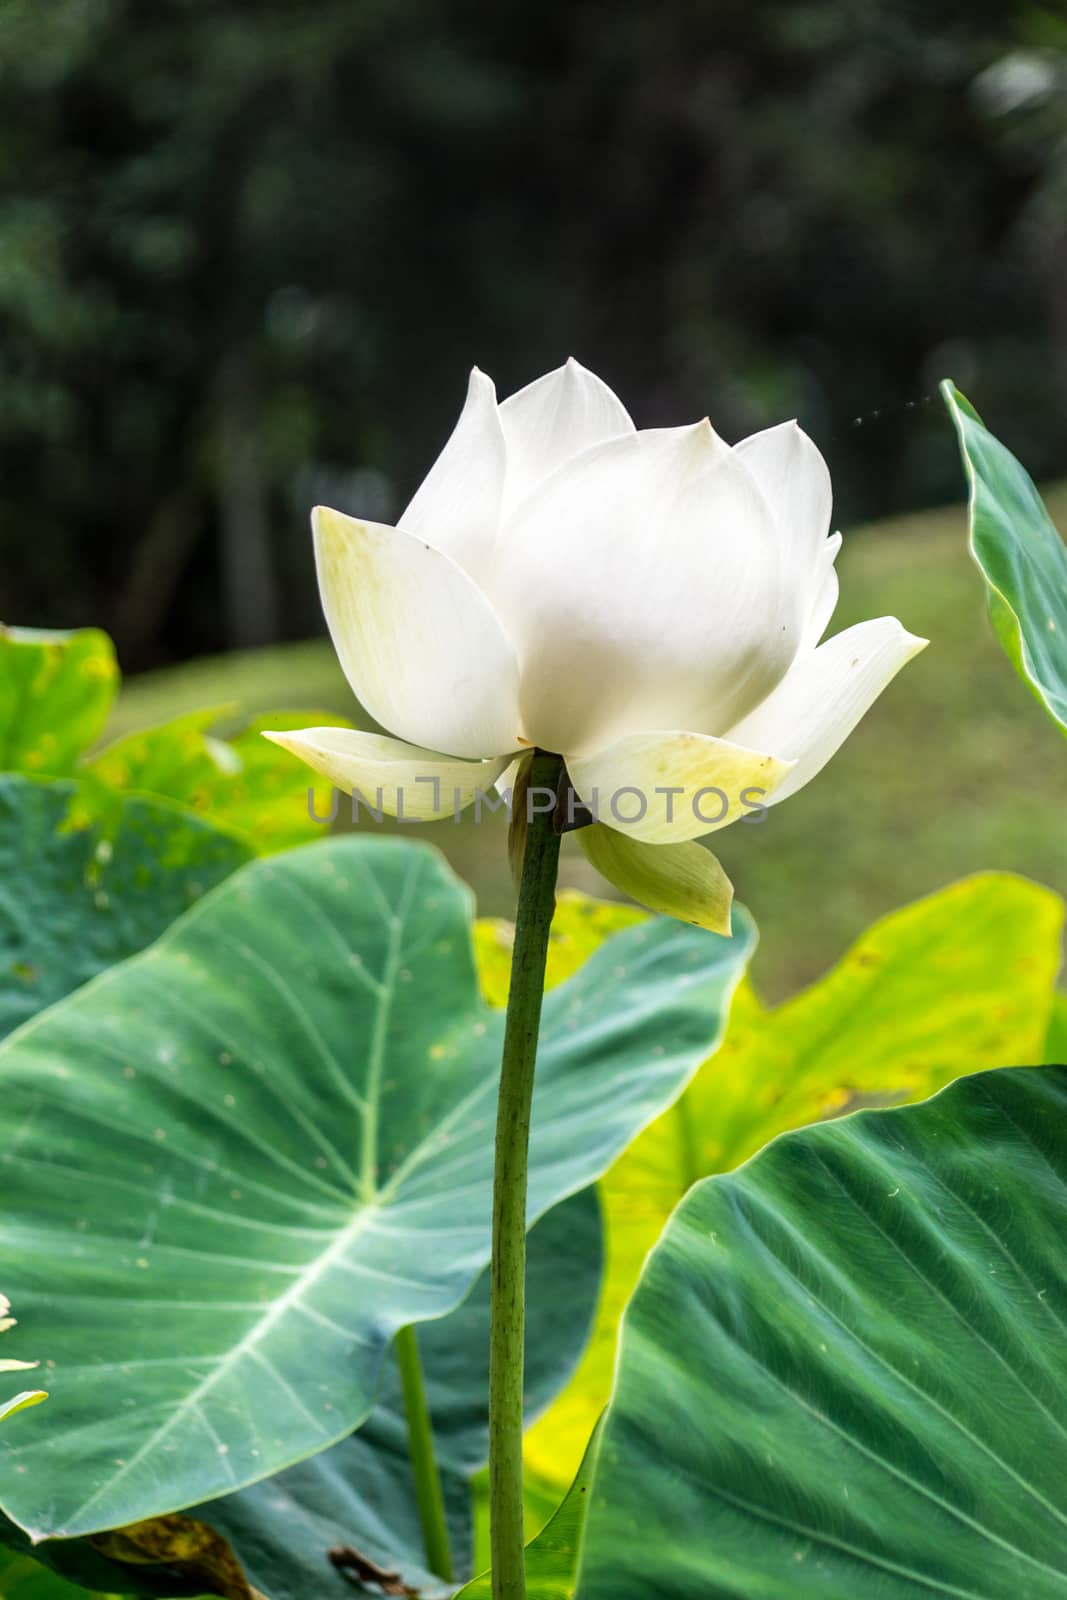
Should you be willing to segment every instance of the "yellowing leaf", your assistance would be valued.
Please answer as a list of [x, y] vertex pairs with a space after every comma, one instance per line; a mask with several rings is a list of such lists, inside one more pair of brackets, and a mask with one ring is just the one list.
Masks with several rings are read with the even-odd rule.
[[83, 751], [99, 737], [118, 686], [119, 676], [113, 646], [106, 634], [89, 628], [64, 633], [0, 626], [0, 770], [23, 772], [40, 777], [70, 774]]
[[734, 1167], [779, 1133], [860, 1106], [922, 1098], [961, 1074], [1043, 1058], [1060, 950], [1064, 903], [1048, 890], [1011, 875], [987, 874], [961, 881], [874, 924], [826, 977], [782, 1006], [767, 1011], [744, 983], [737, 992], [725, 1040], [677, 1103], [631, 1145], [602, 1182], [606, 1243], [605, 1281], [591, 1344], [573, 1381], [526, 1438], [531, 1473], [565, 1491], [611, 1389], [618, 1321], [645, 1259], [671, 1211], [697, 1179]]
[[1061, 956], [1063, 901], [1054, 893], [1019, 877], [989, 873], [962, 880], [875, 923], [826, 977], [755, 1024], [740, 1017], [720, 1055], [715, 1120], [702, 1160], [708, 1171], [724, 1171], [747, 1158], [777, 1133], [862, 1104], [925, 1097], [963, 1073], [1016, 1062], [1040, 1064]]
[[[210, 730], [234, 715], [234, 707], [216, 705], [128, 735], [100, 751], [88, 765], [88, 773], [109, 791], [140, 791], [165, 796], [251, 840], [260, 854], [304, 843], [323, 834], [331, 811], [329, 784], [311, 778], [307, 770], [262, 737], [262, 728], [291, 729], [312, 725], [347, 726], [343, 719], [322, 711], [279, 712], [260, 716], [226, 740], [213, 736]], [[308, 790], [312, 789], [315, 818], [309, 813]]]
[[129, 1566], [160, 1566], [175, 1570], [186, 1580], [202, 1587], [204, 1594], [220, 1596], [227, 1600], [257, 1600], [258, 1592], [250, 1586], [241, 1566], [225, 1538], [202, 1522], [180, 1514], [171, 1514], [145, 1520], [93, 1536], [89, 1541], [100, 1554]]

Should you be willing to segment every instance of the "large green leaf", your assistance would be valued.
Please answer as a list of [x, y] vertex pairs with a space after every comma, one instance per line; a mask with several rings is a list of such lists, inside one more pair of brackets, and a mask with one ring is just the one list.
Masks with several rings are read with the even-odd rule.
[[962, 1080], [920, 1106], [864, 1113], [780, 1139], [734, 1174], [703, 1181], [683, 1201], [652, 1254], [624, 1320], [616, 1388], [606, 1417], [588, 1515], [578, 1589], [581, 1600], [661, 1593], [675, 1600], [854, 1600], [861, 1594], [896, 1600], [943, 1594], [963, 1600], [1063, 1600], [1067, 1586], [1067, 1068], [994, 1071]]
[[103, 749], [89, 764], [88, 770], [104, 784], [123, 791], [138, 790], [166, 796], [247, 836], [260, 854], [291, 847], [322, 835], [331, 809], [331, 787], [262, 736], [262, 728], [285, 729], [312, 726], [349, 726], [344, 720], [323, 711], [280, 712], [261, 716], [224, 739], [211, 732], [221, 720], [232, 717], [232, 706], [195, 712], [129, 735]]
[[941, 389], [957, 431], [970, 490], [970, 549], [985, 579], [991, 618], [1004, 648], [1017, 671], [1063, 732], [1067, 735], [1067, 550], [1030, 477], [1007, 449], [984, 426], [976, 411], [948, 380]]
[[609, 1394], [614, 1368], [618, 1322], [646, 1256], [674, 1207], [696, 1180], [735, 1166], [783, 1131], [834, 1115], [858, 1103], [918, 1098], [965, 1073], [1018, 1061], [1041, 1062], [1061, 950], [1063, 902], [1049, 890], [1008, 874], [982, 874], [907, 906], [872, 926], [834, 969], [809, 989], [773, 1010], [764, 1008], [746, 984], [736, 996], [724, 1042], [676, 1103], [626, 1150], [602, 1183], [607, 1249], [605, 1283], [593, 1337], [575, 1379], [526, 1440], [530, 1472], [562, 1494]]
[[0, 771], [24, 771], [40, 777], [68, 774], [79, 756], [100, 735], [118, 685], [118, 671], [111, 642], [106, 635], [92, 628], [58, 634], [0, 626]]
[[114, 802], [104, 818], [85, 809], [78, 784], [0, 775], [0, 1036], [106, 968], [144, 948], [197, 899], [251, 857], [245, 843], [165, 801], [133, 796]]
[[[362, 1422], [374, 1403], [383, 1356], [397, 1328], [443, 1315], [461, 1301], [488, 1261], [493, 1116], [503, 1020], [478, 998], [468, 921], [469, 896], [431, 849], [408, 842], [351, 836], [251, 864], [194, 908], [149, 949], [27, 1024], [0, 1048], [0, 1146], [7, 1169], [0, 1277], [20, 1283], [21, 1332], [48, 1330], [53, 1408], [64, 1428], [30, 1430], [18, 1416], [0, 1439], [0, 1483], [7, 1512], [36, 1534], [75, 1535], [201, 1501], [258, 1480], [340, 1439]], [[531, 1143], [530, 1221], [590, 1184], [681, 1089], [705, 1052], [753, 941], [740, 918], [732, 941], [668, 922], [646, 922], [613, 939], [546, 1001]]]
[[[378, 1403], [365, 1424], [352, 1437], [271, 1479], [198, 1509], [197, 1515], [226, 1533], [255, 1585], [276, 1600], [303, 1600], [312, 1584], [317, 1594], [344, 1597], [352, 1591], [344, 1576], [326, 1563], [326, 1552], [333, 1545], [349, 1544], [429, 1597], [449, 1589], [425, 1569], [400, 1391], [394, 1363], [388, 1362]], [[485, 1463], [488, 1447], [488, 1273], [484, 1273], [464, 1304], [447, 1318], [422, 1325], [418, 1336], [449, 1523], [451, 1552], [458, 1579], [472, 1571], [472, 1477]], [[528, 1255], [528, 1315], [525, 1395], [528, 1416], [542, 1410], [577, 1364], [595, 1310], [601, 1263], [600, 1214], [594, 1191], [585, 1191], [552, 1210], [530, 1232]]]

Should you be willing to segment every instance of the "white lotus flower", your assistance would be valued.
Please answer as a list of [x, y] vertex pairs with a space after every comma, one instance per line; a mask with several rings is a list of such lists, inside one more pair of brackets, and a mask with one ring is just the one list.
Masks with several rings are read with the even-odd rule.
[[335, 728], [269, 735], [344, 789], [411, 817], [443, 816], [500, 777], [520, 753], [535, 746], [564, 755], [573, 788], [604, 824], [638, 845], [684, 844], [745, 814], [760, 799], [771, 805], [795, 793], [822, 769], [896, 672], [925, 645], [890, 617], [864, 622], [820, 644], [838, 597], [829, 472], [816, 446], [791, 422], [728, 447], [705, 420], [690, 427], [638, 431], [613, 391], [573, 360], [498, 404], [492, 381], [475, 368], [458, 425], [395, 528], [316, 508], [312, 518], [321, 594], [335, 648], [357, 699], [394, 738]]

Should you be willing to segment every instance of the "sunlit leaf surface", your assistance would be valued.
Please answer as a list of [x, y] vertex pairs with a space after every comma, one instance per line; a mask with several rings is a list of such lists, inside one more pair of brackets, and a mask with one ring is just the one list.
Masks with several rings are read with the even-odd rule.
[[673, 1209], [696, 1180], [738, 1165], [778, 1134], [862, 1104], [882, 1104], [925, 1096], [961, 1074], [1014, 1062], [1042, 1062], [1056, 975], [1060, 967], [1063, 903], [1051, 892], [1012, 875], [986, 874], [961, 882], [875, 923], [826, 977], [784, 1005], [767, 1011], [746, 984], [735, 999], [725, 1040], [678, 1101], [624, 1153], [602, 1183], [608, 1262], [594, 1337], [575, 1379], [527, 1439], [527, 1460], [532, 1475], [563, 1493], [610, 1392], [619, 1320], [645, 1257]]

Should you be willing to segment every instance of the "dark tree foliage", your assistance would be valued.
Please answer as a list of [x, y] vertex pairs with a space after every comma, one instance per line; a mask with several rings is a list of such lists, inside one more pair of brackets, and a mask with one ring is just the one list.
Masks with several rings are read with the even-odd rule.
[[936, 378], [953, 372], [1038, 473], [1060, 472], [1067, 401], [1067, 25], [1059, 4], [982, 0], [577, 0], [486, 6], [473, 0], [0, 0], [0, 507], [5, 619], [60, 624], [96, 620], [115, 630], [128, 665], [309, 633], [319, 626], [306, 534], [306, 508], [318, 498], [382, 519], [397, 513], [446, 432], [474, 360], [506, 391], [573, 352], [616, 384], [641, 424], [671, 423], [707, 412], [729, 437], [797, 414], [832, 457], [844, 524], [955, 493], [951, 441], [926, 404]]

